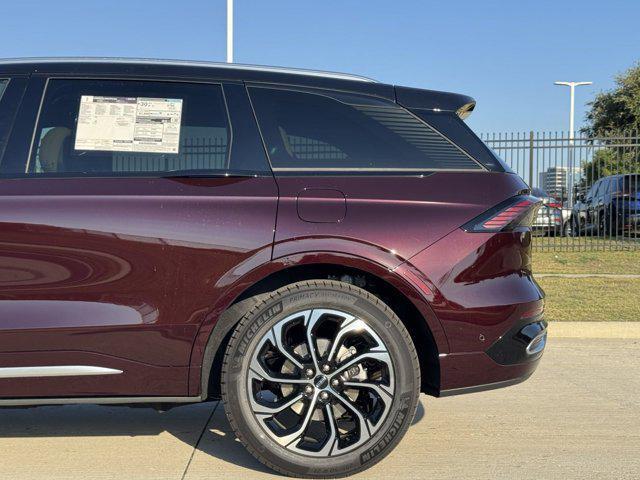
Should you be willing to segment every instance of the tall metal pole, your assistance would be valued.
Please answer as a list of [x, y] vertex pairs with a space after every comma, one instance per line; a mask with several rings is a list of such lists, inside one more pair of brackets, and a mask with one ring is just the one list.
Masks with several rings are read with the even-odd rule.
[[568, 180], [568, 207], [572, 209], [574, 202], [573, 196], [574, 176], [574, 129], [575, 93], [575, 87], [583, 85], [591, 85], [593, 82], [573, 82], [555, 81], [555, 85], [570, 86], [570, 111], [569, 134], [568, 167], [569, 165]]
[[233, 0], [227, 0], [227, 60], [226, 58], [227, 63], [233, 63]]

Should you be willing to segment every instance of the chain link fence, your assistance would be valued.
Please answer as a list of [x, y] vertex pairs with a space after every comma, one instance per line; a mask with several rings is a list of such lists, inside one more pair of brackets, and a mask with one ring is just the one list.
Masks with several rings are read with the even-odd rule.
[[534, 250], [542, 251], [629, 250], [640, 250], [640, 132], [626, 132], [595, 137], [569, 132], [522, 132], [520, 133], [484, 134], [480, 137], [491, 148], [517, 173], [530, 185], [535, 195], [543, 198], [544, 203], [534, 223]]

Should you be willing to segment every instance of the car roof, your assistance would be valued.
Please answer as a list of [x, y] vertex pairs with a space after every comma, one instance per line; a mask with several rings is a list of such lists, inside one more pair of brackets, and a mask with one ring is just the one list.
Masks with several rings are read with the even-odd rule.
[[0, 59], [0, 65], [33, 65], [56, 64], [62, 63], [69, 64], [75, 63], [84, 64], [141, 65], [160, 65], [169, 66], [202, 67], [243, 71], [276, 72], [280, 73], [360, 81], [365, 82], [376, 82], [376, 80], [363, 76], [345, 73], [309, 69], [245, 64], [235, 64], [205, 61], [185, 60], [140, 58], [111, 57], [44, 57], [40, 58], [28, 58]]
[[271, 66], [233, 64], [201, 61], [135, 58], [83, 57], [53, 57], [49, 58], [26, 58], [0, 59], [0, 74], [52, 74], [78, 76], [87, 75], [121, 75], [147, 77], [168, 77], [200, 79], [215, 79], [225, 81], [242, 81], [262, 83], [274, 83], [336, 89], [358, 92], [394, 99], [395, 95], [392, 85], [384, 84], [363, 76], [344, 73], [305, 69]]
[[41, 75], [78, 78], [121, 77], [144, 79], [168, 79], [200, 81], [246, 82], [250, 84], [271, 84], [328, 89], [376, 96], [409, 108], [456, 112], [464, 119], [473, 109], [476, 100], [465, 95], [454, 93], [396, 86], [379, 82], [363, 76], [343, 73], [284, 67], [220, 63], [204, 61], [150, 59], [142, 58], [77, 57], [49, 57], [45, 58], [28, 58], [0, 59], [0, 76], [25, 75]]

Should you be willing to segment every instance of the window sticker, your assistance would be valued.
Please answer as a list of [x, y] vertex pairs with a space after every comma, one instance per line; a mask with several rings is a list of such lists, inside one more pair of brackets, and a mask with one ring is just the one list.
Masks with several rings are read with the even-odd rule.
[[179, 145], [182, 110], [182, 99], [134, 97], [114, 97], [83, 95], [80, 102], [75, 143], [75, 150], [117, 151], [179, 154]]

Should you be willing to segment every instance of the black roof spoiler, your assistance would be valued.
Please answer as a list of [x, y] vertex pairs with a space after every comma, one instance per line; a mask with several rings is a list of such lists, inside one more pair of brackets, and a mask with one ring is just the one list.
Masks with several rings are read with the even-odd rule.
[[462, 119], [467, 118], [475, 108], [476, 102], [472, 97], [461, 94], [406, 87], [395, 86], [396, 100], [399, 104], [410, 109], [418, 109], [438, 111], [447, 111], [454, 112]]

